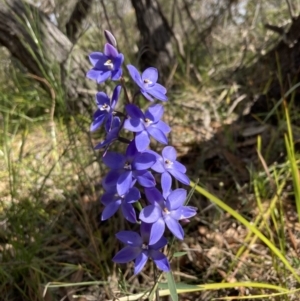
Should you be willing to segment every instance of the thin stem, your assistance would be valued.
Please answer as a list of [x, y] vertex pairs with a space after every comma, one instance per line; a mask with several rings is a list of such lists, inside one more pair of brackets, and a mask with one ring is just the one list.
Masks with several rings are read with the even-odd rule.
[[124, 90], [126, 101], [129, 105], [131, 102], [129, 98], [127, 90], [125, 85], [125, 81], [123, 77], [121, 77], [120, 80], [121, 85]]

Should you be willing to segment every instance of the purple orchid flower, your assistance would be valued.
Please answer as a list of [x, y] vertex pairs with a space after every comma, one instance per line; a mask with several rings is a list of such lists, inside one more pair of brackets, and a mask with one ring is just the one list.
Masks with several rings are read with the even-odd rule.
[[164, 199], [162, 195], [156, 187], [145, 189], [145, 193], [150, 205], [146, 206], [140, 213], [139, 217], [142, 222], [152, 224], [150, 235], [149, 243], [153, 244], [157, 242], [163, 236], [165, 229], [165, 224], [174, 236], [183, 241], [184, 236], [184, 232], [182, 227], [178, 221], [181, 220], [185, 220], [195, 215], [196, 215], [196, 208], [189, 206], [184, 206], [185, 201], [187, 193], [185, 189], [176, 189], [170, 193], [166, 200]]
[[177, 154], [175, 148], [171, 146], [166, 146], [162, 151], [162, 156], [151, 150], [146, 151], [155, 155], [157, 159], [155, 164], [150, 168], [155, 171], [162, 174], [161, 177], [161, 184], [163, 192], [165, 196], [170, 192], [172, 183], [172, 179], [171, 175], [180, 182], [186, 185], [190, 185], [190, 181], [186, 174], [186, 170], [185, 166], [180, 163], [181, 162], [176, 161]]
[[120, 85], [117, 85], [114, 90], [111, 99], [108, 97], [106, 93], [102, 92], [98, 92], [96, 95], [96, 103], [98, 107], [97, 111], [94, 114], [94, 119], [91, 125], [90, 130], [90, 131], [94, 131], [98, 129], [103, 123], [105, 121], [107, 121], [106, 127], [110, 129], [112, 122], [112, 118], [113, 112], [118, 100], [121, 90], [122, 89]]
[[166, 88], [161, 85], [157, 83], [158, 77], [158, 72], [156, 68], [150, 67], [145, 70], [140, 76], [140, 74], [136, 68], [132, 65], [127, 65], [127, 68], [131, 77], [134, 81], [139, 87], [140, 88], [140, 92], [144, 95], [145, 98], [151, 101], [154, 101], [153, 97], [159, 100], [163, 101], [167, 101], [168, 99], [166, 95], [165, 95], [167, 91]]
[[101, 198], [101, 202], [106, 206], [102, 213], [101, 221], [106, 220], [116, 213], [120, 206], [123, 214], [123, 215], [129, 222], [133, 223], [137, 223], [136, 214], [134, 208], [132, 204], [138, 201], [141, 197], [139, 190], [135, 187], [131, 187], [124, 195], [119, 195], [117, 191], [109, 191], [103, 194]]
[[122, 53], [118, 53], [117, 49], [112, 45], [106, 42], [103, 53], [101, 52], [94, 52], [89, 55], [89, 60], [94, 67], [88, 71], [86, 76], [91, 79], [97, 81], [97, 83], [101, 83], [108, 79], [110, 76], [112, 80], [119, 80], [122, 75], [122, 71], [121, 66], [124, 60], [124, 57]]
[[111, 128], [105, 127], [106, 131], [106, 135], [105, 139], [95, 146], [95, 149], [100, 149], [105, 147], [109, 147], [112, 143], [118, 139], [119, 133], [122, 128], [122, 126], [121, 121], [119, 117], [113, 117]]
[[142, 223], [140, 229], [141, 236], [137, 232], [129, 231], [122, 231], [116, 234], [117, 238], [126, 245], [125, 247], [116, 254], [112, 260], [117, 263], [126, 263], [135, 260], [134, 274], [138, 274], [142, 270], [146, 263], [149, 258], [153, 260], [157, 267], [159, 269], [166, 272], [170, 271], [170, 265], [166, 256], [158, 250], [163, 248], [167, 244], [167, 240], [165, 237], [161, 237], [155, 244], [149, 244], [149, 237], [151, 229], [151, 225]]
[[112, 169], [106, 176], [103, 180], [103, 185], [109, 187], [116, 186], [117, 191], [119, 195], [123, 195], [129, 190], [132, 185], [133, 180], [137, 180], [140, 185], [144, 187], [152, 187], [156, 185], [155, 180], [152, 174], [147, 169], [151, 167], [155, 163], [156, 159], [154, 155], [148, 152], [141, 153], [137, 151], [134, 140], [132, 140], [128, 146], [126, 151], [126, 155], [121, 154], [113, 152], [109, 152], [103, 157], [103, 161], [106, 166]]
[[160, 120], [163, 114], [164, 110], [163, 106], [158, 104], [150, 106], [146, 111], [145, 114], [136, 106], [132, 104], [128, 104], [126, 107], [126, 111], [129, 116], [129, 118], [125, 120], [124, 128], [128, 130], [136, 133], [135, 139], [135, 143], [138, 151], [143, 151], [149, 146], [150, 142], [150, 137], [151, 135], [154, 139], [163, 144], [167, 144], [168, 140], [166, 136], [171, 130], [169, 126], [164, 122]]

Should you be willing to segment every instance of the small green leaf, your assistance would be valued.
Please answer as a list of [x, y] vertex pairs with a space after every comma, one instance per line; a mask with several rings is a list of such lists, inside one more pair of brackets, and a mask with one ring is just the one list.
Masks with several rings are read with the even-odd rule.
[[187, 252], [175, 252], [173, 255], [173, 257], [181, 257], [187, 254]]
[[167, 274], [166, 272], [167, 278], [168, 286], [170, 293], [170, 295], [172, 299], [172, 301], [178, 301], [178, 296], [176, 288], [176, 285], [172, 272], [168, 272]]

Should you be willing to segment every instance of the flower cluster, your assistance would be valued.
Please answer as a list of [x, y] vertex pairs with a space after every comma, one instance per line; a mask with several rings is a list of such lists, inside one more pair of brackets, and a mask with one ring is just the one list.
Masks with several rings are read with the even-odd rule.
[[[110, 98], [105, 92], [97, 92], [96, 97], [97, 110], [94, 114], [90, 130], [94, 131], [104, 124], [106, 134], [105, 139], [96, 145], [95, 149], [104, 149], [103, 162], [110, 170], [104, 178], [102, 184], [105, 191], [101, 198], [101, 202], [105, 207], [102, 213], [101, 220], [107, 220], [120, 209], [125, 219], [131, 223], [140, 224], [140, 234], [132, 231], [121, 231], [115, 235], [126, 246], [114, 256], [113, 261], [117, 263], [126, 263], [135, 259], [135, 274], [140, 272], [149, 258], [153, 260], [157, 267], [163, 271], [170, 271], [170, 265], [167, 258], [161, 250], [169, 243], [164, 236], [166, 227], [177, 238], [181, 240], [184, 238], [184, 231], [179, 221], [186, 221], [196, 214], [196, 208], [185, 205], [187, 190], [180, 188], [172, 190], [173, 178], [188, 186], [190, 181], [186, 174], [186, 168], [176, 160], [176, 150], [171, 146], [164, 146], [161, 155], [149, 148], [151, 138], [164, 145], [169, 145], [167, 136], [171, 129], [162, 119], [164, 109], [163, 105], [154, 103], [154, 100], [167, 101], [166, 88], [158, 83], [158, 72], [156, 68], [149, 67], [141, 74], [133, 65], [127, 65], [127, 69], [131, 78], [138, 87], [138, 92], [152, 103], [144, 112], [134, 103], [134, 99], [129, 99], [125, 84], [122, 67], [124, 60], [123, 54], [118, 52], [115, 38], [109, 31], [105, 31], [106, 42], [103, 52], [95, 52], [90, 54], [89, 58], [93, 68], [87, 72], [87, 77], [101, 84], [109, 79], [118, 82]], [[117, 141], [127, 145], [124, 153], [110, 151], [110, 146]], [[122, 91], [124, 89], [125, 101], [123, 111], [117, 111], [116, 107]], [[130, 140], [119, 135], [123, 129], [133, 133]]]

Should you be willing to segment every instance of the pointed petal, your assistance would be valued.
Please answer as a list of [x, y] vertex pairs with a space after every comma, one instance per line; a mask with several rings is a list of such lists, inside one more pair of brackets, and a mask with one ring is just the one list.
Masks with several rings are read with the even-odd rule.
[[151, 173], [152, 172], [142, 170], [142, 171], [135, 170], [133, 174], [134, 176], [137, 180], [140, 185], [144, 187], [154, 187], [156, 184], [155, 179]]
[[158, 251], [152, 250], [151, 249], [150, 255], [153, 260], [158, 268], [159, 269], [165, 272], [171, 271], [170, 270], [170, 265], [168, 260], [166, 256], [162, 253]]
[[146, 150], [150, 143], [150, 140], [149, 135], [147, 131], [144, 130], [136, 134], [135, 139], [136, 147], [138, 151], [143, 152], [145, 150]]
[[162, 101], [167, 101], [168, 99], [168, 97], [164, 94], [163, 94], [155, 89], [155, 87], [150, 88], [152, 89], [147, 90], [147, 93], [154, 97], [155, 98]]
[[158, 155], [156, 158], [156, 162], [151, 166], [151, 169], [159, 173], [162, 173], [166, 171], [164, 170], [166, 170], [163, 162], [163, 158], [162, 157]]
[[173, 164], [173, 169], [175, 169], [183, 173], [186, 173], [186, 167], [184, 165], [177, 161], [174, 161]]
[[153, 205], [149, 205], [142, 209], [139, 216], [139, 219], [146, 223], [151, 223], [149, 224], [156, 222], [160, 217], [161, 219], [162, 215], [161, 208], [160, 208], [157, 206]]
[[131, 118], [140, 119], [145, 119], [145, 116], [143, 112], [136, 106], [132, 104], [127, 104], [125, 108], [127, 113]]
[[127, 220], [132, 223], [136, 223], [137, 221], [136, 217], [136, 213], [132, 205], [131, 204], [122, 202], [121, 208], [122, 210], [123, 215], [125, 218]]
[[122, 75], [122, 70], [123, 69], [119, 68], [115, 70], [112, 70], [111, 73], [111, 79], [114, 81], [118, 81]]
[[132, 172], [130, 171], [124, 171], [120, 176], [117, 181], [117, 190], [119, 195], [121, 196], [127, 193], [130, 188], [131, 188], [132, 182]]
[[141, 76], [137, 69], [132, 65], [127, 65], [127, 69], [128, 69], [130, 75], [136, 84], [141, 88], [143, 88], [143, 84], [141, 78]]
[[141, 252], [141, 248], [139, 247], [126, 246], [115, 255], [112, 260], [113, 261], [117, 263], [126, 263], [131, 261], [135, 259]]
[[150, 233], [149, 245], [152, 245], [158, 242], [161, 237], [163, 236], [165, 229], [165, 223], [163, 218], [159, 218], [155, 223], [153, 223]]
[[170, 213], [172, 217], [173, 217], [178, 220], [181, 220], [188, 219], [196, 215], [197, 213], [197, 208], [190, 206], [183, 206], [179, 208], [174, 212], [174, 215], [173, 212]]
[[175, 210], [181, 206], [183, 206], [185, 202], [187, 194], [187, 191], [184, 189], [177, 189], [173, 191], [172, 191], [168, 197], [166, 201], [166, 204], [169, 211]]
[[163, 106], [159, 104], [155, 104], [150, 106], [145, 113], [145, 117], [155, 122], [158, 122], [162, 117], [164, 112], [164, 108]]
[[135, 265], [134, 272], [135, 275], [139, 273], [142, 270], [146, 263], [148, 259], [148, 256], [147, 256], [145, 251], [144, 251], [140, 253], [137, 257], [135, 261]]
[[153, 127], [155, 127], [161, 130], [162, 132], [166, 134], [170, 132], [171, 130], [171, 129], [166, 123], [162, 121], [159, 121], [155, 124], [153, 124]]
[[174, 236], [181, 240], [183, 240], [184, 236], [184, 232], [181, 226], [178, 221], [174, 219], [169, 215], [168, 214], [165, 218], [165, 222], [167, 226]]
[[116, 191], [114, 190], [112, 191], [110, 191], [103, 194], [101, 198], [101, 203], [106, 206], [107, 205], [111, 202], [116, 200], [116, 197], [118, 198], [120, 197], [116, 196], [116, 195]]
[[121, 204], [121, 200], [120, 199], [116, 201], [114, 201], [112, 202], [105, 207], [102, 213], [101, 220], [103, 221], [108, 219], [115, 214], [118, 209], [119, 208]]
[[143, 242], [148, 243], [149, 241], [150, 234], [151, 232], [152, 224], [148, 224], [143, 222], [141, 222], [140, 229], [141, 237]]
[[104, 57], [103, 53], [99, 52], [94, 52], [89, 55], [89, 59], [92, 65], [95, 66], [97, 64], [98, 60], [104, 59], [102, 58]]
[[165, 87], [158, 83], [156, 83], [154, 87], [156, 91], [161, 92], [159, 93], [166, 94], [167, 93], [167, 89]]
[[140, 199], [141, 197], [140, 191], [135, 187], [131, 187], [133, 188], [130, 188], [124, 199], [125, 203], [133, 203]]
[[104, 53], [107, 57], [114, 58], [118, 56], [118, 52], [116, 48], [110, 44], [108, 43], [106, 43], [104, 47]]
[[107, 175], [103, 178], [102, 183], [103, 186], [106, 191], [111, 191], [116, 188], [117, 181], [121, 173], [121, 171], [119, 170], [110, 170]]
[[135, 247], [141, 247], [143, 242], [141, 237], [137, 232], [131, 231], [121, 231], [116, 234], [117, 239], [124, 243], [124, 244], [129, 245]]
[[135, 157], [132, 163], [132, 166], [134, 170], [145, 170], [151, 167], [155, 163], [156, 159], [155, 155], [152, 155], [154, 154], [147, 152], [145, 152], [140, 154]]
[[119, 153], [113, 152], [107, 152], [103, 159], [102, 159], [104, 164], [108, 167], [112, 169], [118, 169], [123, 168], [126, 161], [126, 159], [124, 155]]
[[151, 127], [151, 126], [147, 128], [148, 133], [156, 140], [161, 143], [163, 144], [167, 144], [168, 142], [168, 140], [165, 134], [159, 129], [155, 127]]
[[163, 193], [164, 196], [169, 194], [171, 190], [172, 182], [172, 178], [168, 172], [163, 172], [161, 178], [161, 185]]
[[149, 248], [152, 250], [158, 250], [162, 248], [166, 245], [167, 245], [168, 242], [166, 238], [165, 237], [161, 237], [155, 244], [151, 245], [149, 245]]
[[190, 180], [189, 179], [185, 174], [178, 171], [174, 169], [168, 169], [169, 173], [175, 178], [182, 183], [186, 185], [189, 185], [190, 184]]
[[125, 120], [124, 125], [124, 129], [125, 129], [132, 132], [140, 132], [144, 130], [144, 126], [140, 119], [133, 118], [129, 118]]
[[117, 85], [114, 89], [111, 100], [111, 105], [112, 109], [114, 109], [116, 105], [120, 95], [122, 88], [122, 86], [121, 85]]
[[96, 95], [96, 101], [97, 105], [101, 111], [101, 107], [105, 104], [109, 105], [110, 107], [110, 100], [106, 93], [102, 92], [98, 92]]
[[144, 191], [147, 199], [150, 204], [160, 203], [164, 201], [164, 199], [160, 191], [155, 187], [150, 187], [152, 188], [145, 188]]
[[140, 91], [145, 98], [150, 101], [153, 102], [154, 100], [145, 90], [141, 90], [143, 89], [142, 87]]

